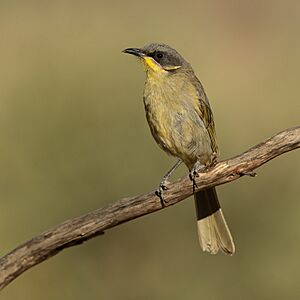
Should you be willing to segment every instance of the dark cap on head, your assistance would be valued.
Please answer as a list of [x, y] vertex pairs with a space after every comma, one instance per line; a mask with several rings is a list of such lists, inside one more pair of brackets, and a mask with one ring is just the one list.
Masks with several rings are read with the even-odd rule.
[[190, 67], [189, 63], [174, 49], [167, 45], [165, 44], [153, 43], [148, 45], [147, 45], [142, 49], [143, 51], [146, 55], [151, 57], [161, 65], [162, 67], [167, 66], [173, 66]]

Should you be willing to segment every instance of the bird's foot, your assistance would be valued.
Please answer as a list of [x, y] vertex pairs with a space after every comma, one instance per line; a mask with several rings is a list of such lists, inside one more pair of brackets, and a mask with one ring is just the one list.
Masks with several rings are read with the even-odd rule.
[[193, 183], [193, 192], [195, 192], [195, 188], [197, 188], [196, 177], [199, 177], [199, 172], [203, 171], [205, 168], [204, 164], [203, 166], [198, 160], [194, 165], [189, 174], [189, 177], [190, 179]]
[[155, 192], [155, 193], [160, 199], [160, 200], [162, 207], [165, 207], [167, 202], [164, 198], [163, 194], [164, 192], [164, 191], [168, 190], [167, 183], [169, 182], [166, 180], [162, 180], [160, 183], [158, 188]]
[[211, 164], [210, 162], [209, 166], [212, 167], [217, 164], [217, 153], [215, 152], [213, 152], [211, 160]]

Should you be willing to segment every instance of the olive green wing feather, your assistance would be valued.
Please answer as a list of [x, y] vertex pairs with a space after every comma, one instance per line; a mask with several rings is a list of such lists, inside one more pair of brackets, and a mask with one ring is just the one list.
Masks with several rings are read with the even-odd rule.
[[211, 146], [214, 153], [217, 154], [219, 153], [216, 135], [214, 120], [213, 115], [208, 99], [206, 95], [203, 87], [199, 80], [196, 78], [196, 87], [198, 92], [199, 108], [199, 116], [203, 122], [206, 128], [210, 138], [211, 142]]
[[210, 137], [211, 142], [211, 146], [214, 153], [218, 154], [218, 147], [216, 138], [216, 134], [214, 121], [212, 111], [208, 102], [202, 101], [204, 100], [199, 99], [200, 117], [204, 123]]

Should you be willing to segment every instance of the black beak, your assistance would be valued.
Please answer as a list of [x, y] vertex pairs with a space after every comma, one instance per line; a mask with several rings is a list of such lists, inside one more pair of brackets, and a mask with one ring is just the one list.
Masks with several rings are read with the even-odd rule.
[[128, 48], [124, 50], [121, 52], [133, 55], [140, 57], [146, 56], [145, 55], [145, 53], [143, 52], [144, 51], [138, 48]]

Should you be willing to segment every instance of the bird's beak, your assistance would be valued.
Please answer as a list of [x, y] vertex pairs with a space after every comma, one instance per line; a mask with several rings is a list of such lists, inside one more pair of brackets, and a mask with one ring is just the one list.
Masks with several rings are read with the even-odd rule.
[[128, 48], [124, 50], [121, 52], [133, 55], [140, 57], [144, 57], [146, 56], [142, 49], [136, 48]]
[[165, 71], [158, 62], [156, 62], [153, 58], [148, 56], [142, 49], [136, 48], [128, 48], [126, 49], [121, 52], [126, 53], [139, 57], [137, 58], [140, 58], [147, 70], [151, 69], [153, 71], [158, 72]]

